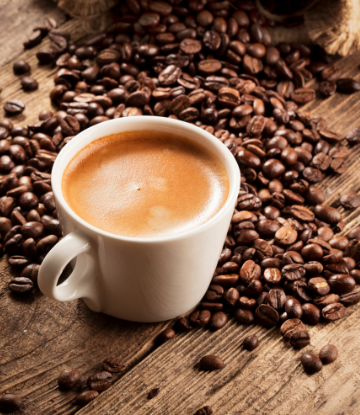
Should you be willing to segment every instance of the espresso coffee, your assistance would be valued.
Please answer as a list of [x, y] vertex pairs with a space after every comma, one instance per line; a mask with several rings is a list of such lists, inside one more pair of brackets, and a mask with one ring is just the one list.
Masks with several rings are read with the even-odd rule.
[[62, 180], [62, 190], [66, 201], [74, 212], [88, 223], [102, 230], [121, 236], [146, 238], [173, 235], [195, 228], [206, 222], [218, 212], [226, 201], [229, 190], [229, 181], [224, 167], [218, 158], [204, 147], [184, 137], [157, 131], [131, 131], [117, 134], [101, 138], [89, 144], [74, 157], [66, 168]]

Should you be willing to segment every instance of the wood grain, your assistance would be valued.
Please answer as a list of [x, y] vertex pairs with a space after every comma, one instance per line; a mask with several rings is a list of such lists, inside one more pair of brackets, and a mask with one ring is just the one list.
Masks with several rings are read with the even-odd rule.
[[[42, 25], [45, 17], [50, 17], [56, 19], [61, 24], [66, 20], [65, 13], [60, 9], [56, 5], [53, 1], [47, 0], [0, 0], [0, 7], [1, 38], [0, 47], [0, 65], [10, 62], [20, 54], [24, 50], [23, 43], [27, 37], [35, 27]], [[1, 82], [0, 87], [3, 87], [3, 82]]]
[[[360, 315], [360, 307], [353, 307], [346, 319], [326, 325], [320, 325], [310, 328], [311, 345], [301, 351], [295, 351], [283, 341], [277, 329], [267, 330], [258, 326], [243, 327], [232, 320], [220, 331], [212, 333], [203, 329], [186, 334], [180, 334], [173, 340], [160, 347], [130, 371], [114, 386], [85, 408], [79, 411], [78, 415], [96, 415], [101, 407], [101, 413], [108, 414], [156, 415], [165, 414], [194, 414], [196, 410], [205, 405], [210, 405], [216, 415], [244, 414], [249, 415], [258, 414], [287, 415], [318, 414], [323, 415], [358, 414], [360, 407], [358, 403], [360, 396], [359, 388], [360, 376], [356, 369], [360, 363], [360, 353], [359, 333], [357, 325]], [[309, 376], [304, 372], [299, 359], [303, 351], [319, 352], [320, 348], [329, 343], [335, 344], [339, 351], [339, 359], [315, 375]], [[199, 359], [206, 354], [215, 354], [222, 357], [226, 365], [222, 370], [215, 372], [204, 372], [198, 368]], [[250, 334], [256, 334], [260, 341], [259, 347], [252, 352], [244, 351], [241, 346], [243, 339]], [[147, 392], [155, 387], [161, 388], [160, 394], [151, 401], [147, 400]]]
[[[0, 395], [7, 391], [14, 391], [24, 398], [26, 409], [23, 415], [44, 414], [135, 414], [193, 414], [201, 405], [210, 404], [217, 414], [318, 414], [323, 415], [360, 414], [359, 374], [357, 369], [360, 363], [358, 322], [360, 314], [360, 307], [353, 307], [346, 319], [332, 324], [311, 328], [312, 345], [307, 348], [316, 351], [329, 342], [336, 344], [340, 351], [339, 360], [314, 376], [305, 375], [299, 362], [300, 352], [296, 352], [283, 343], [276, 329], [268, 331], [257, 326], [247, 328], [231, 321], [217, 333], [200, 330], [178, 335], [174, 340], [154, 350], [154, 338], [169, 323], [146, 325], [130, 323], [92, 312], [80, 301], [60, 303], [47, 299], [39, 293], [31, 298], [20, 300], [9, 293], [7, 285], [13, 274], [3, 258], [0, 264]], [[21, 98], [26, 104], [26, 112], [13, 119], [16, 126], [35, 122], [41, 109], [52, 107], [48, 95], [53, 85], [54, 66], [38, 66], [35, 54], [38, 48], [22, 52], [22, 42], [26, 34], [24, 27], [29, 30], [46, 15], [63, 16], [48, 0], [32, 0], [25, 6], [22, 0], [2, 3], [0, 20], [2, 37], [0, 48], [0, 85], [4, 89], [0, 97], [0, 106], [9, 98]], [[110, 354], [124, 357], [130, 370], [95, 401], [81, 410], [73, 404], [76, 391], [84, 389], [87, 376], [100, 368], [102, 360]], [[349, 96], [338, 94], [326, 100], [317, 100], [306, 107], [328, 119], [328, 127], [343, 134], [352, 127], [360, 124], [359, 94]], [[329, 176], [318, 186], [326, 192], [328, 204], [338, 206], [341, 192], [360, 189], [360, 148], [353, 147], [349, 157], [350, 166], [346, 174]], [[19, 78], [12, 73], [13, 59], [24, 58], [32, 65], [32, 75], [39, 81], [40, 87], [38, 91], [26, 93], [21, 90]], [[74, 391], [65, 393], [58, 390], [56, 381], [59, 371], [68, 366], [78, 367], [82, 374], [81, 386]], [[216, 373], [202, 373], [196, 365], [201, 356], [208, 353], [217, 353], [225, 359], [226, 369]], [[339, 61], [345, 75], [360, 79], [359, 59], [359, 55]], [[262, 341], [260, 347], [251, 353], [243, 351], [240, 346], [243, 338], [250, 333], [257, 333]], [[360, 209], [344, 212], [347, 224], [343, 232], [359, 223]], [[70, 31], [73, 41], [83, 37], [81, 26], [69, 20], [62, 27]], [[150, 401], [146, 399], [147, 391], [158, 386], [162, 389], [159, 396]], [[21, 7], [26, 7], [26, 18]]]
[[[76, 393], [85, 388], [87, 376], [101, 369], [101, 362], [110, 355], [123, 357], [130, 368], [153, 349], [155, 336], [168, 324], [136, 324], [123, 321], [101, 314], [95, 313], [88, 309], [82, 300], [68, 303], [55, 302], [43, 296], [38, 292], [35, 296], [23, 299], [12, 295], [6, 286], [15, 274], [3, 257], [0, 263], [0, 396], [7, 391], [13, 391], [23, 397], [26, 407], [24, 415], [74, 414], [78, 408], [74, 403]], [[21, 90], [19, 78], [12, 73], [12, 60], [0, 68], [0, 83], [4, 88], [0, 98], [1, 108], [7, 99], [16, 98], [23, 100], [27, 107], [24, 113], [11, 119], [15, 125], [26, 125], [37, 121], [39, 112], [45, 108], [51, 108], [49, 93], [53, 86], [54, 66], [39, 66], [35, 55], [38, 49], [47, 45], [50, 41], [44, 40], [41, 45], [33, 49], [24, 51], [13, 57], [17, 59], [24, 59], [29, 62], [32, 68], [32, 76], [39, 81], [40, 89], [29, 94]], [[75, 390], [69, 393], [60, 392], [57, 386], [57, 377], [61, 370], [69, 366], [78, 368], [82, 374], [81, 385]], [[70, 32], [72, 40], [76, 41], [85, 35], [76, 21], [68, 21], [62, 27]], [[48, 8], [36, 9], [36, 21], [31, 20], [31, 25], [43, 21]], [[0, 49], [0, 56], [7, 51], [2, 42]], [[11, 44], [17, 44], [23, 41], [17, 37]], [[51, 1], [44, 0], [44, 4], [53, 6]], [[16, 26], [10, 31], [15, 34]], [[2, 107], [0, 118], [4, 116]], [[61, 14], [58, 10], [54, 15]]]
[[[344, 320], [331, 324], [322, 324], [310, 329], [311, 345], [299, 353], [285, 345], [277, 329], [267, 330], [257, 326], [240, 326], [232, 320], [220, 332], [212, 333], [202, 330], [179, 335], [174, 342], [165, 344], [140, 363], [109, 390], [105, 392], [93, 403], [79, 411], [78, 415], [95, 415], [99, 409], [107, 414], [159, 415], [172, 413], [183, 414], [194, 414], [197, 409], [209, 404], [217, 415], [254, 414], [291, 415], [358, 415], [360, 411], [360, 376], [356, 368], [360, 365], [359, 347], [360, 333], [357, 326], [360, 315], [360, 305], [349, 309], [350, 313]], [[325, 100], [320, 98], [303, 108], [327, 119], [327, 128], [344, 135], [350, 128], [360, 125], [360, 115], [359, 94], [348, 95], [337, 94]], [[360, 187], [360, 145], [350, 149], [348, 170], [342, 175], [328, 175], [318, 186], [326, 195], [326, 203], [338, 207], [340, 195], [348, 191], [358, 191]], [[304, 350], [319, 352], [320, 348], [329, 343], [335, 344], [341, 353], [339, 359], [316, 375], [309, 376], [304, 373], [299, 359]], [[205, 373], [200, 371], [196, 364], [204, 354], [219, 354], [228, 365], [218, 373]], [[345, 77], [352, 77], [360, 81], [359, 58], [358, 54], [338, 61]], [[350, 211], [339, 208], [347, 224], [342, 233], [360, 224], [360, 208]], [[250, 334], [257, 334], [262, 343], [252, 354], [240, 348], [243, 338]], [[150, 401], [146, 399], [147, 392], [154, 387], [160, 387], [161, 391], [158, 397]], [[308, 85], [316, 85], [315, 80]]]

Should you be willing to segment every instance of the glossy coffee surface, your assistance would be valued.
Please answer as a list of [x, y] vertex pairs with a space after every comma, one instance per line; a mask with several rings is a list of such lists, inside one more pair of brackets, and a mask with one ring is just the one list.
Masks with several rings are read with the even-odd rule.
[[174, 235], [197, 227], [209, 220], [219, 211], [226, 201], [229, 190], [228, 178], [224, 167], [218, 158], [203, 147], [184, 137], [156, 131], [131, 131], [104, 137], [93, 142], [80, 151], [71, 161], [65, 170], [62, 182], [62, 189], [66, 201], [74, 212], [89, 224], [108, 232], [123, 236], [144, 238]]

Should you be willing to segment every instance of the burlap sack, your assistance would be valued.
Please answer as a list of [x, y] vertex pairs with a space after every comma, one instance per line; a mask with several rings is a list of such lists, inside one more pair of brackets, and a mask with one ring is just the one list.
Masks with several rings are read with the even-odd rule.
[[[280, 24], [271, 29], [274, 43], [283, 42], [291, 42], [306, 43], [313, 42], [320, 45], [330, 54], [338, 54], [344, 56], [360, 49], [360, 0], [292, 0], [291, 4], [296, 12], [286, 15], [271, 11], [267, 6], [270, 1], [262, 0], [255, 0], [259, 9], [265, 16]], [[59, 6], [72, 16], [80, 19], [87, 31], [100, 30], [104, 27], [105, 21], [102, 17], [110, 8], [124, 0], [54, 0]], [[304, 21], [303, 25], [292, 27], [280, 26], [289, 20], [300, 15]], [[236, 9], [236, 0], [231, 5]], [[274, 0], [269, 3], [274, 4]], [[297, 8], [297, 4], [301, 6]]]

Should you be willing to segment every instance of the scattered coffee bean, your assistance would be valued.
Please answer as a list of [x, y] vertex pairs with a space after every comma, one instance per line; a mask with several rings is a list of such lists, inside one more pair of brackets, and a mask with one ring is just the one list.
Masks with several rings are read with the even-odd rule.
[[296, 349], [301, 349], [305, 347], [310, 344], [310, 337], [308, 332], [303, 330], [296, 330], [291, 334], [290, 338], [290, 342], [293, 348]]
[[23, 60], [19, 60], [19, 61], [14, 62], [13, 67], [14, 74], [18, 75], [22, 75], [26, 73], [30, 72], [31, 68], [28, 62], [27, 62]]
[[60, 389], [66, 390], [70, 390], [74, 388], [78, 383], [80, 379], [80, 373], [77, 369], [73, 368], [68, 368], [63, 370], [60, 374], [58, 378], [58, 384]]
[[121, 372], [125, 370], [126, 366], [125, 362], [120, 358], [113, 357], [109, 357], [103, 361], [102, 365], [104, 370], [111, 373], [117, 373]]
[[216, 312], [211, 316], [211, 318], [209, 324], [209, 328], [214, 331], [216, 331], [224, 327], [227, 322], [228, 319], [226, 314], [224, 312], [220, 311]]
[[21, 85], [24, 90], [25, 91], [29, 92], [38, 89], [38, 82], [33, 78], [29, 76], [26, 76], [21, 79]]
[[92, 390], [99, 391], [103, 391], [109, 388], [112, 384], [112, 374], [107, 371], [99, 371], [88, 377], [87, 386]]
[[207, 371], [210, 371], [222, 369], [224, 367], [224, 363], [222, 359], [220, 357], [213, 355], [209, 355], [202, 357], [200, 361], [200, 368]]
[[320, 352], [319, 356], [322, 363], [325, 364], [329, 364], [333, 362], [337, 359], [338, 353], [337, 348], [333, 345], [330, 344], [325, 346], [320, 350]]
[[4, 109], [7, 115], [9, 116], [13, 116], [21, 114], [24, 110], [25, 109], [25, 105], [21, 100], [15, 99], [14, 99], [7, 101], [4, 105]]
[[12, 394], [4, 394], [0, 399], [0, 410], [4, 413], [10, 413], [15, 412], [21, 410], [24, 406], [20, 397], [16, 395]]
[[251, 335], [247, 337], [246, 337], [243, 342], [243, 346], [246, 350], [251, 351], [258, 347], [259, 343], [258, 339], [256, 335]]
[[360, 206], [360, 195], [355, 192], [350, 192], [346, 194], [341, 195], [340, 202], [342, 206], [346, 209], [354, 209]]
[[292, 334], [296, 331], [305, 331], [305, 327], [301, 320], [296, 318], [294, 319], [289, 319], [287, 320], [281, 325], [280, 330], [281, 335], [287, 340], [290, 340]]
[[305, 370], [308, 374], [313, 374], [320, 371], [321, 370], [323, 365], [321, 360], [315, 355], [313, 353], [307, 352], [308, 353], [304, 353], [301, 357], [301, 362]]
[[[33, 32], [24, 47], [34, 47], [47, 35], [52, 44], [36, 52], [40, 64], [56, 63], [55, 87], [50, 93], [52, 103], [60, 109], [55, 113], [44, 110], [37, 121], [27, 127], [14, 127], [9, 120], [0, 121], [0, 173], [4, 175], [0, 182], [0, 232], [2, 239], [0, 250], [9, 254], [8, 261], [14, 267], [24, 268], [19, 281], [16, 277], [8, 286], [16, 292], [32, 291], [37, 279], [38, 267], [47, 252], [62, 235], [50, 182], [52, 165], [58, 152], [82, 130], [112, 118], [136, 115], [158, 115], [188, 121], [211, 133], [228, 147], [240, 165], [242, 178], [236, 209], [211, 286], [199, 306], [189, 318], [179, 319], [178, 327], [184, 330], [206, 326], [214, 330], [225, 326], [228, 313], [233, 313], [239, 324], [253, 324], [255, 315], [258, 322], [270, 328], [280, 321], [282, 334], [296, 345], [306, 344], [307, 334], [301, 321], [316, 325], [320, 319], [335, 320], [346, 315], [346, 307], [359, 302], [359, 292], [353, 291], [355, 282], [360, 282], [360, 243], [360, 228], [352, 230], [343, 240], [333, 236], [345, 226], [338, 209], [323, 205], [326, 196], [314, 185], [329, 173], [342, 174], [347, 169], [346, 148], [339, 146], [342, 136], [327, 129], [325, 120], [298, 107], [315, 99], [315, 90], [304, 85], [314, 76], [319, 77], [319, 91], [327, 97], [336, 92], [353, 93], [359, 89], [357, 81], [341, 77], [341, 70], [322, 53], [314, 62], [308, 48], [302, 45], [282, 44], [273, 47], [265, 21], [258, 18], [257, 12], [241, 5], [235, 11], [230, 3], [188, 2], [193, 18], [186, 7], [158, 2], [140, 2], [126, 1], [128, 22], [120, 22], [85, 45], [77, 46], [70, 44], [70, 36], [51, 19]], [[7, 115], [21, 114], [25, 107], [21, 101], [11, 100], [4, 105]], [[360, 143], [360, 127], [354, 127], [345, 137], [350, 144]], [[110, 365], [104, 376], [96, 374], [93, 384], [111, 385]], [[342, 201], [351, 208], [358, 207], [357, 195], [350, 194]], [[22, 81], [23, 88], [34, 89], [37, 81], [25, 76]], [[27, 64], [18, 62], [14, 71], [28, 73]]]
[[90, 402], [95, 399], [99, 396], [99, 392], [98, 392], [95, 390], [89, 390], [81, 393], [76, 396], [76, 404], [83, 406], [87, 405]]
[[325, 306], [322, 310], [322, 317], [326, 320], [332, 321], [340, 319], [344, 317], [347, 313], [347, 309], [340, 303], [335, 302]]
[[173, 329], [169, 328], [168, 328], [164, 330], [159, 334], [158, 339], [160, 343], [164, 343], [174, 338], [175, 336], [175, 332]]
[[201, 408], [196, 411], [195, 415], [212, 415], [213, 413], [213, 411], [211, 407], [209, 406], [205, 406]]
[[160, 388], [155, 388], [153, 389], [149, 392], [147, 397], [149, 400], [154, 398], [159, 395], [160, 391]]
[[34, 284], [32, 280], [28, 278], [22, 277], [16, 277], [11, 280], [9, 284], [9, 288], [13, 293], [18, 294], [27, 294], [31, 292], [34, 287]]

